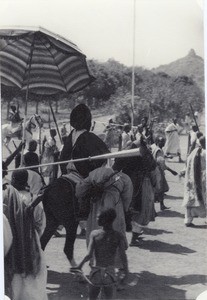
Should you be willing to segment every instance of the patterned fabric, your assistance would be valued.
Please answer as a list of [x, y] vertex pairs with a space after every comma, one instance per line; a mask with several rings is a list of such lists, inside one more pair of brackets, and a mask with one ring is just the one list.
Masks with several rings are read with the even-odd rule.
[[[33, 93], [40, 94], [53, 94], [59, 92], [76, 92], [82, 89], [93, 81], [94, 77], [90, 75], [86, 62], [85, 55], [80, 51], [76, 45], [69, 41], [42, 28], [36, 28], [30, 31], [26, 30], [4, 30], [0, 30], [0, 53], [1, 65], [0, 72], [2, 84], [9, 86], [18, 87], [24, 90], [27, 90], [28, 79], [29, 77], [29, 88]], [[30, 72], [28, 65], [31, 64]]]

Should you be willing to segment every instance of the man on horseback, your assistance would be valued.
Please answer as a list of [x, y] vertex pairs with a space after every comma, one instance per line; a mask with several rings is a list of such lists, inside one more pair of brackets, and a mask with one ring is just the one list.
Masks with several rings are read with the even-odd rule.
[[[60, 161], [81, 158], [108, 153], [110, 153], [105, 143], [98, 137], [94, 133], [90, 132], [91, 125], [91, 121], [92, 117], [89, 108], [84, 104], [80, 104], [75, 107], [71, 113], [70, 118], [70, 125], [74, 128], [68, 136], [61, 153]], [[69, 168], [70, 169], [78, 171], [80, 175], [84, 177], [84, 178], [88, 176], [89, 172], [99, 167], [103, 164], [103, 160], [99, 160], [95, 161], [88, 161], [80, 162], [68, 165], [63, 163], [61, 166], [62, 175], [68, 173]]]
[[[73, 250], [78, 224], [78, 212], [77, 210], [78, 202], [75, 196], [75, 187], [77, 182], [88, 176], [91, 171], [101, 166], [105, 160], [100, 160], [96, 161], [86, 161], [75, 163], [61, 164], [62, 177], [56, 179], [44, 195], [43, 203], [47, 221], [46, 228], [41, 238], [41, 245], [43, 250], [44, 250], [48, 242], [55, 232], [59, 225], [64, 225], [66, 232], [66, 239], [64, 249], [64, 251], [71, 265], [75, 266], [75, 262], [73, 258]], [[81, 158], [108, 153], [109, 151], [107, 147], [103, 141], [90, 131], [92, 117], [89, 108], [84, 104], [80, 104], [73, 109], [70, 116], [70, 125], [74, 128], [67, 138], [60, 156], [60, 161], [64, 161], [72, 159]]]
[[9, 116], [9, 121], [11, 121], [11, 132], [13, 133], [17, 133], [18, 131], [21, 132], [22, 127], [22, 123], [23, 119], [21, 118], [19, 113], [19, 109], [17, 109], [15, 105], [11, 105], [10, 107]]
[[[19, 113], [17, 113], [16, 116], [14, 114], [10, 114], [10, 123], [8, 124], [2, 124], [2, 129], [1, 133], [3, 145], [7, 148], [10, 153], [11, 151], [9, 148], [9, 143], [13, 137], [14, 138], [22, 139], [23, 133], [23, 127], [22, 120], [19, 116]], [[31, 116], [30, 117], [25, 123], [24, 132], [25, 134], [24, 139], [26, 143], [27, 148], [29, 143], [32, 139], [33, 133], [34, 130], [35, 132], [38, 127], [40, 129], [42, 126], [42, 120], [40, 116], [36, 114], [35, 114]], [[16, 123], [17, 120], [20, 120], [21, 123]], [[15, 110], [14, 107], [13, 110]]]
[[18, 123], [22, 121], [22, 117], [21, 119], [19, 112], [19, 108], [18, 111], [15, 105], [11, 105], [10, 108], [11, 109], [9, 113], [10, 114], [9, 116], [9, 120], [13, 123]]

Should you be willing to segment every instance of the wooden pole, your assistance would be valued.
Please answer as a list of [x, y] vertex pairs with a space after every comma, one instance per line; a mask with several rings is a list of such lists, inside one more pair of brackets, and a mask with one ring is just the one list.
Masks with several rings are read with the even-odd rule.
[[[37, 126], [39, 127], [39, 161], [40, 161], [42, 154], [42, 140], [41, 142], [42, 137], [41, 132], [42, 134], [41, 129], [41, 128], [43, 125], [41, 122], [41, 126]], [[40, 99], [42, 102], [43, 96], [42, 94]], [[38, 101], [37, 102], [38, 104]]]
[[50, 105], [51, 112], [53, 116], [54, 122], [56, 126], [57, 132], [61, 143], [63, 146], [63, 143], [59, 130], [56, 119], [53, 109], [51, 104], [51, 100], [49, 100], [49, 107]]
[[132, 73], [132, 86], [131, 103], [131, 111], [132, 109], [131, 118], [131, 125], [133, 128], [134, 122], [134, 98], [135, 82], [135, 41], [136, 17], [136, 0], [134, 0], [133, 11], [133, 56]]
[[48, 119], [49, 129], [51, 129], [51, 123], [50, 114], [50, 110], [48, 108]]
[[[141, 156], [140, 150], [137, 148], [135, 149], [133, 149], [120, 151], [94, 156], [83, 158], [67, 160], [68, 161], [63, 161], [48, 163], [37, 165], [25, 167], [21, 167], [17, 169], [19, 170], [20, 170], [36, 168], [52, 165], [66, 164], [70, 162], [81, 162], [86, 161], [101, 160], [113, 158], [117, 158], [132, 157]], [[6, 171], [9, 172], [16, 170], [16, 169], [10, 169]]]
[[[27, 87], [26, 91], [25, 106], [25, 110], [23, 126], [22, 142], [24, 143], [25, 137], [26, 117], [27, 119], [27, 105], [28, 101], [29, 87], [30, 75], [32, 59], [34, 49], [35, 33], [33, 39], [31, 46], [28, 65], [29, 66], [28, 68], [28, 72]], [[20, 166], [24, 165], [23, 164], [23, 160], [24, 150], [25, 147], [22, 147], [21, 160]]]

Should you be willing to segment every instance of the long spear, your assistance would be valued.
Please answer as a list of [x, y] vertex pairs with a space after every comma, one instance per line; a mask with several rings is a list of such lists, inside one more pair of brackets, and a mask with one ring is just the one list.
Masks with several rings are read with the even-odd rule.
[[[22, 170], [34, 168], [47, 166], [51, 165], [55, 165], [64, 164], [71, 162], [80, 162], [87, 161], [100, 160], [114, 158], [119, 158], [130, 157], [141, 156], [140, 152], [138, 148], [134, 149], [126, 150], [116, 152], [99, 155], [83, 158], [67, 160], [68, 161], [60, 161], [56, 162], [48, 163], [37, 165], [25, 167], [20, 167], [18, 170]], [[10, 169], [6, 171], [9, 172], [16, 170], [17, 170], [17, 169]]]
[[193, 109], [191, 103], [189, 104], [191, 109], [191, 110], [195, 124], [196, 124], [198, 132], [200, 132], [199, 127], [197, 123], [197, 121], [195, 117]]

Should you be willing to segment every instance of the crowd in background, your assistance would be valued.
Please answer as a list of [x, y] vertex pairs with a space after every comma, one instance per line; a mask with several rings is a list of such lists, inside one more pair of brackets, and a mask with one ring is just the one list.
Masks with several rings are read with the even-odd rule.
[[[85, 104], [80, 104], [73, 109], [70, 116], [70, 124], [73, 129], [68, 135], [65, 122], [61, 130], [63, 149], [58, 149], [55, 137], [57, 133], [55, 129], [50, 129], [50, 137], [45, 137], [41, 161], [36, 153], [37, 145], [36, 141], [32, 140], [23, 158], [23, 166], [32, 167], [26, 170], [18, 169], [20, 165], [19, 154], [22, 148], [22, 144], [3, 163], [3, 188], [4, 218], [5, 292], [11, 299], [20, 300], [42, 300], [47, 299], [46, 291], [47, 275], [44, 252], [47, 243], [43, 244], [44, 230], [53, 228], [49, 235], [54, 235], [59, 226], [52, 226], [53, 219], [50, 210], [45, 208], [41, 201], [41, 197], [46, 185], [52, 185], [60, 174], [72, 182], [74, 189], [74, 199], [78, 203], [79, 209], [77, 222], [82, 222], [83, 235], [86, 232], [86, 241], [88, 249], [88, 253], [81, 263], [77, 264], [74, 260], [73, 255], [67, 253], [67, 243], [70, 237], [66, 235], [65, 253], [73, 267], [74, 272], [81, 269], [84, 263], [90, 259], [92, 268], [89, 278], [91, 282], [89, 294], [89, 299], [96, 299], [101, 287], [105, 286], [105, 294], [111, 299], [116, 282], [116, 270], [123, 272], [126, 280], [128, 275], [128, 267], [126, 253], [128, 246], [135, 247], [139, 247], [143, 242], [140, 237], [144, 234], [145, 226], [156, 220], [155, 202], [159, 202], [161, 211], [168, 209], [164, 203], [165, 193], [170, 189], [165, 176], [166, 170], [175, 176], [185, 176], [183, 205], [185, 209], [185, 215], [184, 224], [188, 227], [193, 227], [193, 217], [206, 217], [206, 175], [205, 136], [200, 132], [198, 119], [191, 120], [188, 113], [185, 119], [185, 131], [189, 135], [188, 144], [188, 154], [184, 170], [179, 174], [167, 165], [166, 160], [178, 157], [179, 163], [183, 162], [180, 144], [178, 123], [176, 118], [167, 126], [163, 135], [154, 134], [152, 125], [147, 117], [143, 117], [139, 125], [133, 128], [128, 124], [116, 125], [111, 118], [106, 126], [104, 142], [90, 130], [92, 118], [89, 108]], [[137, 149], [138, 156], [117, 157], [110, 165], [107, 159], [97, 160], [90, 160], [60, 164], [50, 165], [39, 168], [39, 163], [52, 163], [110, 153], [116, 147], [119, 151]], [[11, 176], [11, 181], [7, 180], [7, 169], [13, 158], [16, 158], [16, 169]], [[131, 231], [131, 239], [129, 246], [126, 236], [127, 231]], [[96, 259], [96, 264], [92, 263], [94, 254]], [[108, 254], [104, 256], [103, 245]], [[62, 209], [57, 206], [57, 211]], [[103, 272], [105, 276], [103, 281]]]

